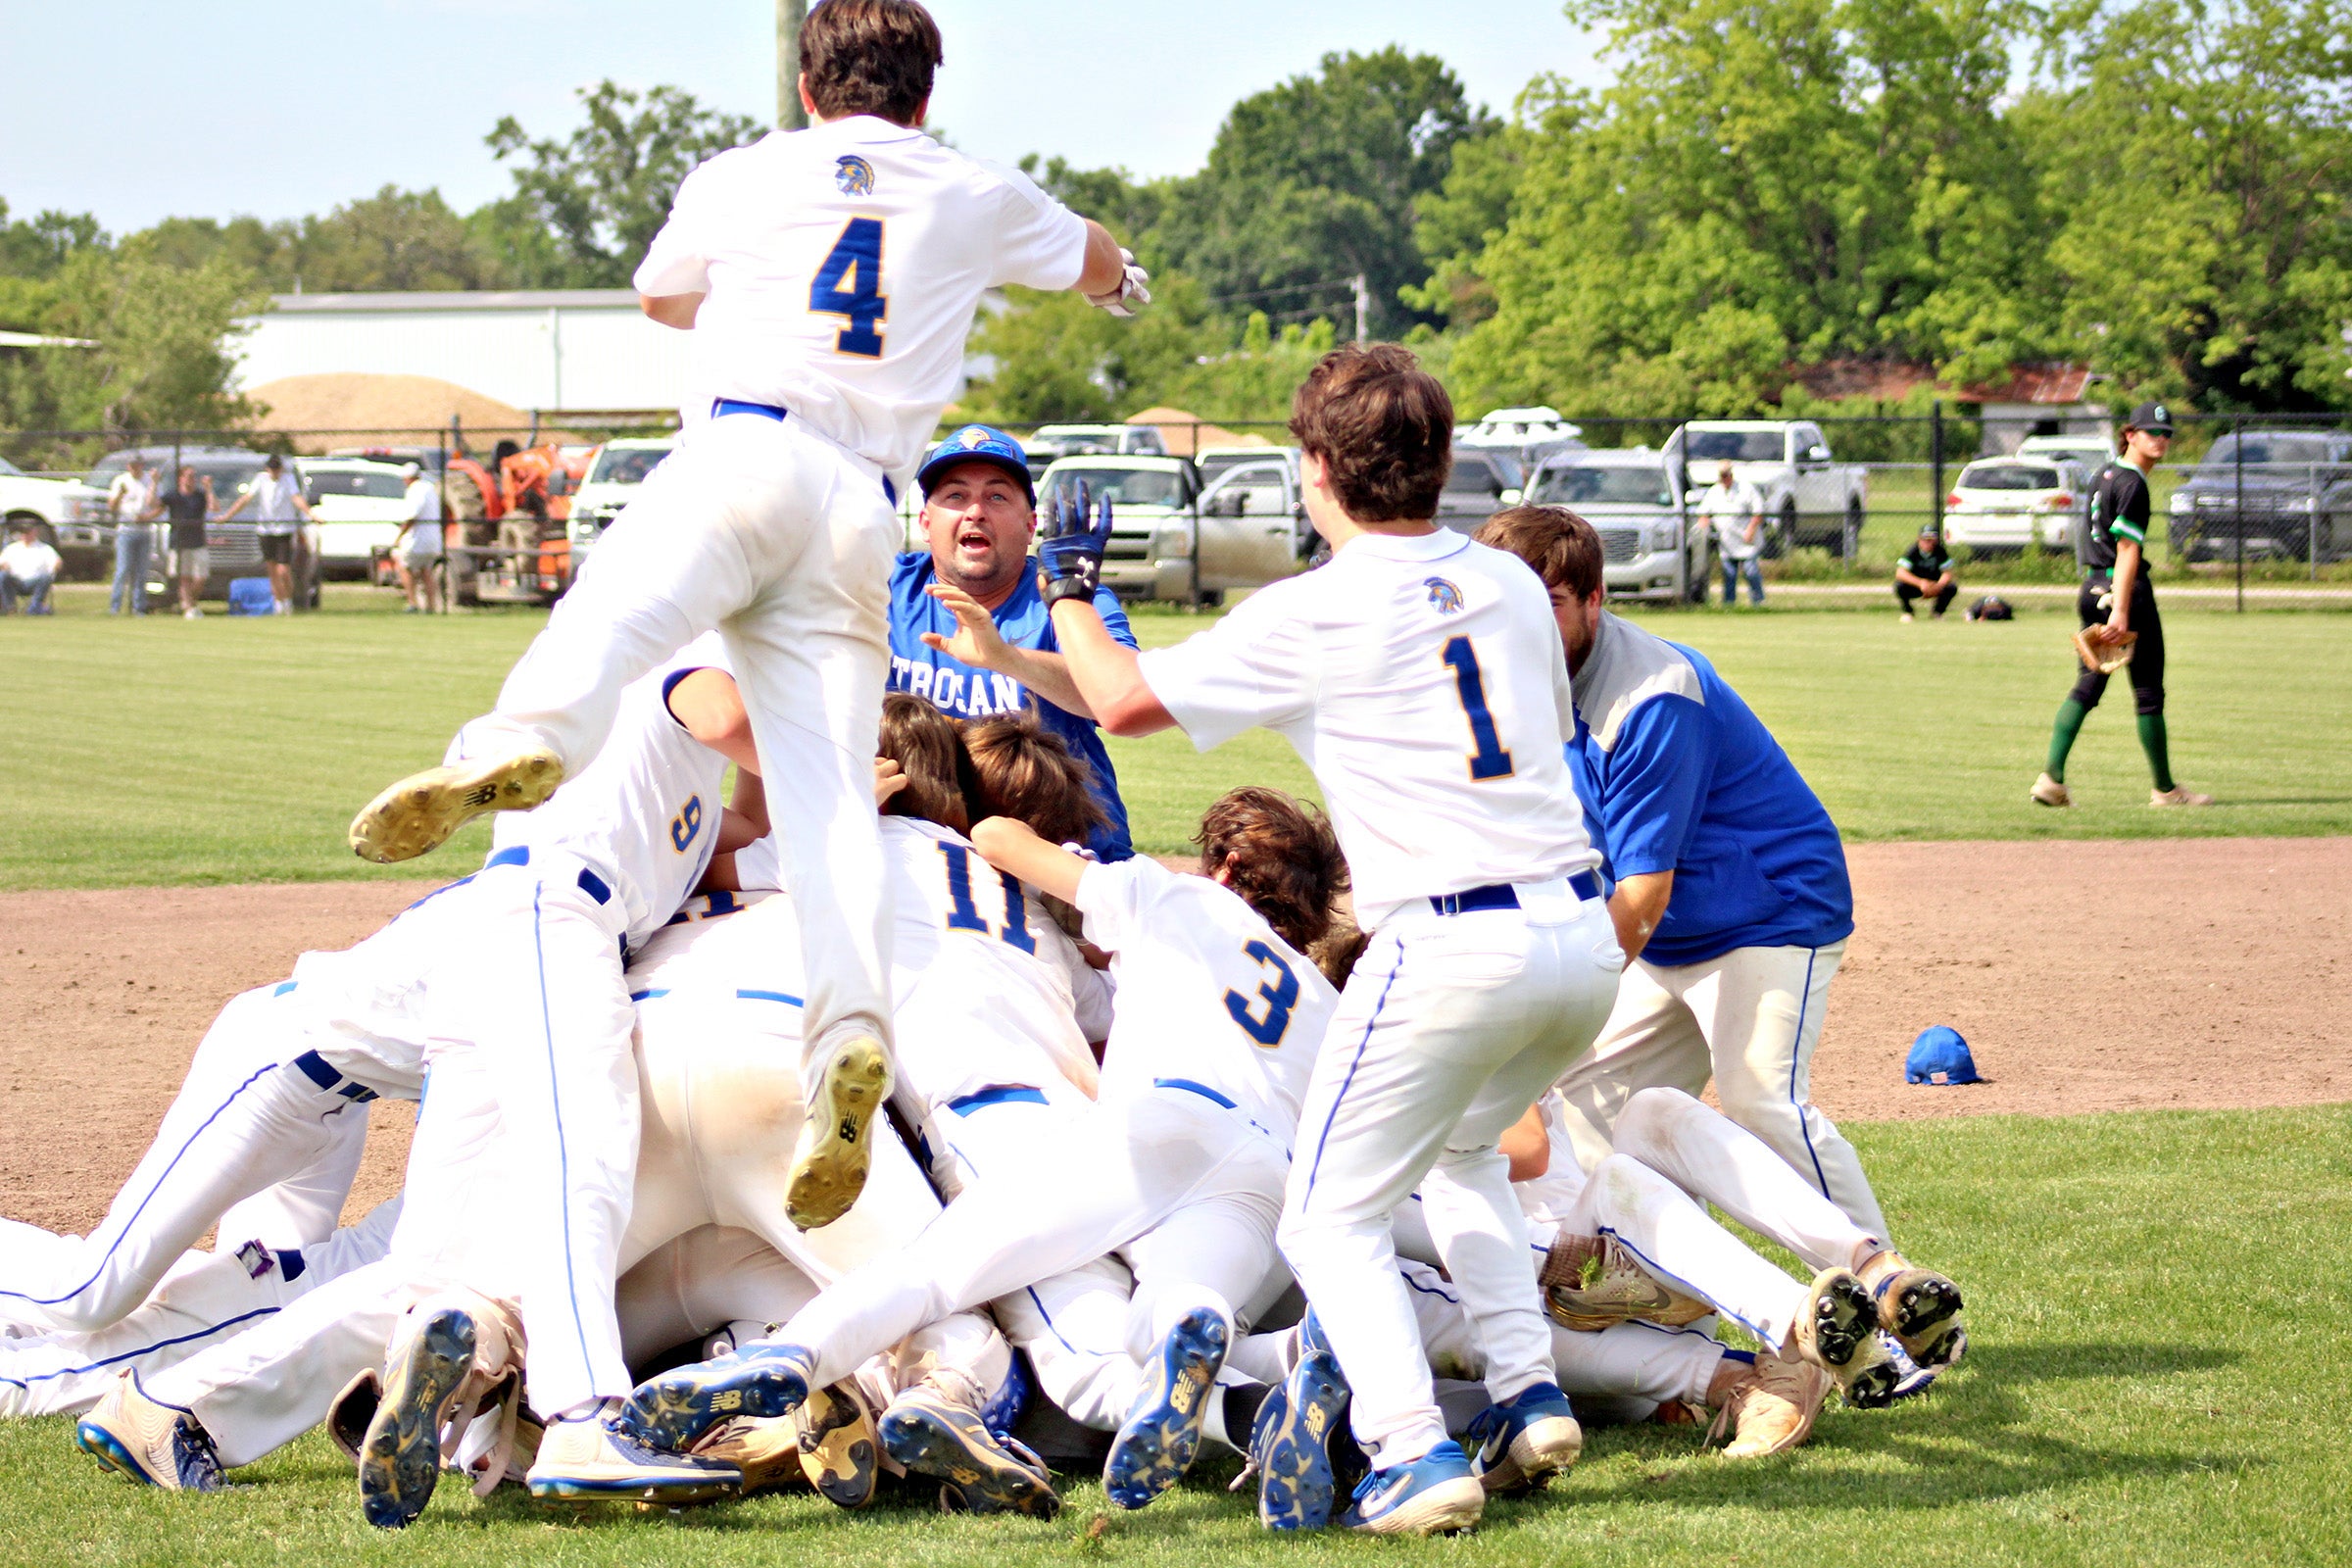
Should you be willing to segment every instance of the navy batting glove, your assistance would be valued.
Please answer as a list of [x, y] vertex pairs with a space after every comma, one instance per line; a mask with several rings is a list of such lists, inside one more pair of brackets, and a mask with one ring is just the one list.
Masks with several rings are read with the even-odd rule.
[[1102, 498], [1097, 514], [1090, 523], [1087, 488], [1082, 480], [1073, 493], [1050, 501], [1040, 527], [1038, 550], [1042, 597], [1049, 607], [1064, 599], [1079, 599], [1091, 603], [1099, 588], [1102, 564], [1109, 543], [1113, 524], [1113, 505], [1108, 495]]

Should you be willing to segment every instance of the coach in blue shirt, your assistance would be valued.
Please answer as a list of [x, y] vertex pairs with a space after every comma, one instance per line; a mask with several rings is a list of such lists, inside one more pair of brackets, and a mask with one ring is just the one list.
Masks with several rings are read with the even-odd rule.
[[[951, 434], [926, 460], [916, 474], [925, 499], [921, 518], [929, 548], [901, 556], [891, 583], [891, 689], [925, 697], [953, 717], [978, 718], [1031, 708], [1045, 727], [1059, 735], [1094, 773], [1094, 792], [1110, 820], [1088, 844], [1104, 860], [1124, 859], [1133, 854], [1116, 777], [1091, 711], [1068, 674], [1037, 586], [1037, 564], [1029, 555], [1036, 523], [1034, 487], [1022, 448], [1011, 437], [985, 425], [969, 425]], [[1095, 603], [1113, 638], [1132, 648], [1135, 640], [1114, 593], [1102, 588]]]
[[1615, 882], [1609, 903], [1628, 960], [1615, 1009], [1592, 1050], [1561, 1081], [1571, 1134], [1588, 1169], [1610, 1150], [1617, 1120], [1636, 1092], [1656, 1086], [1697, 1095], [1713, 1075], [1725, 1113], [1764, 1141], [1865, 1232], [1886, 1241], [1886, 1221], [1852, 1148], [1809, 1099], [1809, 1064], [1820, 1035], [1826, 994], [1854, 924], [1841, 840], [1823, 806], [1753, 712], [1703, 657], [1605, 612], [1600, 539], [1584, 519], [1560, 507], [1518, 507], [1497, 514], [1478, 537], [1526, 560], [1550, 590], [1571, 676], [1576, 723], [1566, 750], [1593, 838]]

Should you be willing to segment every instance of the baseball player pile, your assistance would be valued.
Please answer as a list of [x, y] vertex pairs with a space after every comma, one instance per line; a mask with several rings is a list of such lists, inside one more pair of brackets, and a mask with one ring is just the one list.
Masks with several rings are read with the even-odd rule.
[[[801, 37], [812, 127], [716, 156], [689, 176], [635, 277], [650, 316], [689, 331], [699, 393], [682, 437], [444, 764], [391, 786], [353, 824], [359, 855], [403, 861], [498, 811], [489, 858], [346, 952], [316, 952], [220, 1011], [146, 1155], [90, 1236], [0, 1224], [0, 1410], [79, 1413], [79, 1446], [133, 1482], [200, 1493], [321, 1423], [354, 1460], [365, 1517], [387, 1529], [417, 1519], [442, 1476], [555, 1500], [682, 1505], [804, 1484], [847, 1509], [908, 1486], [956, 1510], [1052, 1516], [1059, 1468], [1098, 1464], [1112, 1503], [1138, 1509], [1177, 1486], [1205, 1444], [1243, 1454], [1265, 1527], [1427, 1534], [1474, 1527], [1488, 1496], [1543, 1487], [1578, 1459], [1583, 1419], [1706, 1421], [1739, 1459], [1802, 1444], [1830, 1394], [1868, 1409], [1922, 1388], [1965, 1347], [1959, 1290], [1898, 1252], [1853, 1151], [1809, 1101], [1806, 1073], [1851, 916], [1837, 832], [1772, 739], [1702, 659], [1604, 613], [1592, 530], [1557, 509], [1516, 509], [1473, 540], [1430, 525], [1454, 428], [1446, 394], [1401, 348], [1343, 348], [1315, 368], [1295, 401], [1309, 516], [1334, 553], [1179, 646], [1140, 655], [1107, 633], [1094, 602], [1111, 517], [1075, 494], [1048, 500], [1036, 556], [1060, 658], [1096, 721], [1125, 736], [1178, 726], [1203, 751], [1255, 725], [1289, 738], [1319, 780], [1331, 817], [1270, 789], [1234, 788], [1202, 816], [1197, 868], [1081, 851], [1104, 818], [1084, 761], [1028, 714], [958, 720], [886, 685], [895, 496], [954, 394], [974, 307], [993, 286], [1073, 289], [1120, 316], [1149, 303], [1147, 276], [1097, 223], [921, 134], [940, 35], [912, 0], [825, 0]], [[338, 1230], [373, 1101], [418, 1102], [403, 1194]], [[1791, 1277], [1712, 1219], [1709, 1204], [1803, 1260]]]

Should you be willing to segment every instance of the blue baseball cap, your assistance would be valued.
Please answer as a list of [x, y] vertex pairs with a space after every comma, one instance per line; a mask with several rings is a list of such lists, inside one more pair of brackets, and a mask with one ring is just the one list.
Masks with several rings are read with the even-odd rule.
[[925, 461], [917, 471], [918, 483], [926, 498], [940, 475], [962, 463], [979, 462], [996, 466], [1017, 479], [1031, 505], [1035, 505], [1034, 485], [1024, 450], [1018, 442], [1001, 430], [981, 424], [969, 424], [948, 435]]
[[1932, 1026], [1918, 1035], [1907, 1058], [1905, 1070], [1905, 1083], [1948, 1086], [1981, 1082], [1968, 1043], [1956, 1030], [1946, 1026]]

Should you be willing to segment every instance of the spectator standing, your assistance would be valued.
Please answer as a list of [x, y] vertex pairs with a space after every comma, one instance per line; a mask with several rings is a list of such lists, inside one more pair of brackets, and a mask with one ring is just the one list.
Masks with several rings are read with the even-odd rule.
[[1699, 506], [1700, 517], [1713, 519], [1724, 579], [1724, 603], [1728, 609], [1736, 602], [1739, 577], [1743, 569], [1748, 580], [1751, 605], [1763, 605], [1764, 597], [1759, 559], [1763, 548], [1764, 498], [1754, 485], [1738, 479], [1733, 464], [1725, 461], [1719, 467], [1717, 483], [1708, 489]]
[[0, 614], [15, 612], [18, 600], [25, 601], [24, 613], [35, 616], [54, 613], [49, 597], [63, 560], [53, 546], [41, 541], [37, 526], [28, 522], [18, 525], [15, 542], [0, 550]]
[[1934, 617], [1940, 620], [1960, 589], [1949, 557], [1942, 547], [1937, 531], [1933, 526], [1921, 529], [1913, 546], [1896, 563], [1894, 592], [1901, 610], [1901, 621], [1908, 623], [1914, 619], [1913, 607], [1918, 600], [1932, 596]]
[[299, 521], [309, 521], [312, 514], [299, 480], [287, 472], [282, 459], [273, 453], [268, 459], [263, 471], [218, 520], [230, 520], [252, 503], [262, 555], [269, 567], [275, 614], [288, 614], [292, 611], [293, 565], [297, 553], [296, 528]]
[[144, 614], [146, 580], [150, 565], [151, 542], [150, 520], [159, 514], [158, 499], [144, 460], [134, 455], [108, 488], [109, 513], [115, 521], [115, 569], [110, 595], [110, 613]]
[[209, 555], [207, 547], [207, 521], [214, 509], [215, 500], [210, 478], [183, 465], [178, 470], [176, 486], [163, 498], [162, 509], [170, 521], [168, 543], [170, 572], [175, 581], [183, 616], [189, 619], [203, 618], [198, 603], [209, 576]]
[[[972, 424], [951, 434], [926, 460], [916, 476], [926, 499], [920, 518], [929, 548], [901, 555], [891, 582], [891, 690], [912, 692], [958, 718], [983, 717], [1029, 708], [1089, 765], [1093, 792], [1109, 819], [1087, 846], [1107, 862], [1132, 857], [1126, 813], [1096, 719], [1069, 673], [1038, 586], [1038, 566], [1030, 552], [1036, 525], [1034, 487], [1021, 446], [1003, 431]], [[1111, 637], [1130, 649], [1136, 642], [1113, 591], [1102, 587], [1092, 600]]]
[[438, 567], [444, 549], [441, 497], [437, 483], [423, 473], [420, 466], [412, 462], [405, 466], [407, 516], [395, 541], [395, 565], [407, 602], [407, 612], [436, 612], [442, 608]]

